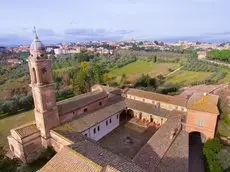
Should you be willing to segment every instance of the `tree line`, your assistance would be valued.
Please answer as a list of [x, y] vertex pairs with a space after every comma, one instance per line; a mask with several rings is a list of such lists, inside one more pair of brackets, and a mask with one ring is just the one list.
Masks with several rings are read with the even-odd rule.
[[230, 152], [227, 151], [223, 146], [218, 138], [213, 138], [215, 139], [210, 139], [205, 143], [203, 147], [203, 151], [205, 166], [205, 171], [210, 172], [229, 172], [230, 170]]
[[[12, 98], [4, 100], [0, 100], [0, 116], [4, 116], [3, 117], [11, 115], [16, 113], [20, 111], [24, 111], [32, 109], [34, 107], [34, 103], [33, 99], [32, 94], [28, 93], [30, 94], [24, 94], [12, 97]], [[73, 91], [71, 90], [69, 90], [65, 89], [67, 90], [57, 91], [56, 94], [56, 100], [59, 101], [68, 98], [72, 97], [75, 95]]]
[[207, 57], [212, 60], [218, 60], [228, 62], [230, 62], [230, 50], [212, 50], [208, 52], [207, 53]]

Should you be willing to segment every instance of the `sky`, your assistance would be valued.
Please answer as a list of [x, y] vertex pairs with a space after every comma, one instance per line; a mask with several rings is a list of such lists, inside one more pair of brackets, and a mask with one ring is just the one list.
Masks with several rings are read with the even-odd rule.
[[164, 40], [168, 41], [185, 40], [208, 42], [215, 42], [230, 41], [230, 0], [0, 0], [0, 45], [26, 44], [32, 41], [33, 35], [33, 27], [36, 26], [37, 34], [44, 43], [70, 42], [96, 40], [128, 40], [132, 39], [141, 40]]

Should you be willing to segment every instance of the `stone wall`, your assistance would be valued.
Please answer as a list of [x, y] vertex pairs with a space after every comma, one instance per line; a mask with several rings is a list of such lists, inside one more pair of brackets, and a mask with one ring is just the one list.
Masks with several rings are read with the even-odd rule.
[[24, 152], [24, 153], [26, 157], [26, 162], [28, 163], [32, 162], [37, 159], [40, 155], [43, 149], [43, 147], [41, 142], [41, 138], [40, 136], [35, 138], [34, 138], [27, 142], [23, 144]]
[[36, 133], [33, 134], [21, 139], [17, 133], [13, 130], [11, 130], [11, 136], [8, 136], [8, 141], [10, 149], [14, 154], [17, 157], [26, 163], [29, 163], [35, 160], [39, 157], [41, 152], [43, 148], [41, 141], [41, 137], [40, 132]]
[[20, 159], [24, 162], [26, 162], [26, 156], [25, 158], [23, 147], [21, 143], [20, 143], [15, 139], [11, 136], [9, 136], [7, 137], [8, 141], [9, 147], [11, 151], [14, 155], [15, 156]]
[[64, 137], [52, 130], [50, 131], [51, 141], [51, 145], [57, 153], [58, 152], [65, 146], [68, 145], [73, 144], [73, 142]]

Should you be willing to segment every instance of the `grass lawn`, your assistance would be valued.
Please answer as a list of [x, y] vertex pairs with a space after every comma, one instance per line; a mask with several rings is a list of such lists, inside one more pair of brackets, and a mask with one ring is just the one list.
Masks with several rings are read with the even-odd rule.
[[10, 134], [10, 129], [17, 127], [21, 125], [29, 122], [34, 120], [34, 115], [33, 110], [29, 110], [31, 111], [28, 111], [13, 115], [0, 120], [0, 146], [3, 146], [4, 148], [8, 148], [7, 136]]
[[225, 68], [221, 67], [220, 69], [222, 72], [226, 72], [227, 73], [225, 77], [224, 78], [224, 79], [219, 80], [219, 83], [222, 83], [220, 84], [224, 83], [228, 83], [230, 80], [230, 68]]
[[168, 69], [171, 68], [171, 69], [175, 69], [179, 67], [179, 64], [173, 63], [155, 63], [138, 60], [134, 62], [124, 66], [123, 67], [114, 69], [109, 72], [109, 76], [112, 77], [114, 77], [118, 79], [123, 73], [127, 76], [129, 81], [133, 81], [142, 74], [148, 74], [151, 76], [155, 76], [161, 74], [163, 74], [164, 75], [169, 73]]
[[223, 136], [228, 137], [230, 137], [230, 125], [224, 122], [225, 121], [221, 119], [221, 120], [218, 121], [218, 133]]
[[179, 71], [173, 76], [169, 78], [166, 82], [167, 83], [172, 83], [179, 84], [183, 86], [186, 86], [191, 84], [195, 82], [199, 82], [202, 81], [211, 76], [212, 73], [208, 72], [200, 72], [186, 71], [182, 70], [180, 71]]

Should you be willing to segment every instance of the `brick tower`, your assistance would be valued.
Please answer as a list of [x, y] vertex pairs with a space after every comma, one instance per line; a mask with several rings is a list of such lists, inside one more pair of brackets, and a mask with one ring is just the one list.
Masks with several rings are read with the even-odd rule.
[[35, 36], [33, 41], [30, 47], [30, 55], [28, 59], [29, 70], [30, 74], [31, 82], [30, 87], [32, 88], [32, 92], [35, 106], [34, 111], [36, 123], [37, 126], [41, 132], [41, 137], [42, 135], [43, 140], [45, 140], [49, 139], [49, 132], [51, 128], [58, 125], [59, 123], [59, 119], [58, 112], [56, 104], [55, 91], [54, 84], [52, 79], [51, 60], [47, 55], [45, 51], [45, 47], [44, 46], [39, 39], [36, 33], [36, 31], [34, 31]]

